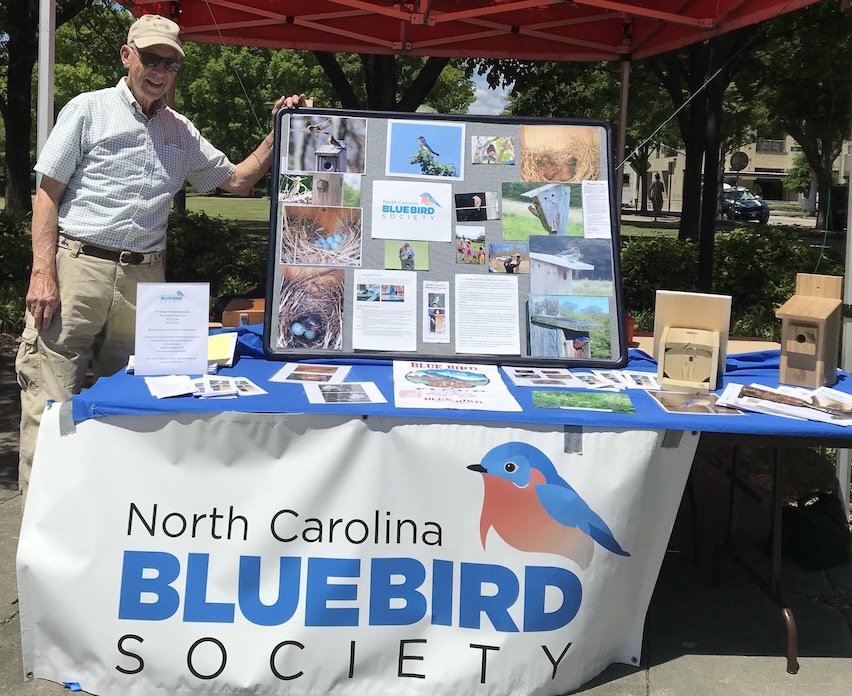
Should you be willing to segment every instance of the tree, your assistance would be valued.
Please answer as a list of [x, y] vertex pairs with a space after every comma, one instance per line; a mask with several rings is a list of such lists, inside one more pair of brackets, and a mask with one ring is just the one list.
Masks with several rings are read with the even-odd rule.
[[762, 64], [762, 80], [752, 82], [751, 86], [758, 98], [766, 102], [776, 128], [790, 134], [799, 145], [817, 181], [819, 206], [816, 225], [823, 228], [833, 179], [832, 173], [834, 161], [841, 151], [843, 141], [848, 137], [852, 94], [849, 66], [852, 62], [852, 12], [842, 10], [840, 0], [826, 0], [798, 12], [775, 19], [768, 28], [768, 39], [754, 57]]
[[810, 194], [813, 175], [810, 165], [807, 159], [802, 153], [798, 153], [794, 158], [793, 165], [788, 171], [784, 181], [784, 185], [787, 189], [795, 191], [806, 196]]
[[315, 51], [313, 55], [322, 67], [343, 108], [357, 110], [386, 110], [412, 112], [424, 103], [443, 113], [465, 113], [475, 99], [474, 86], [458, 63], [447, 58], [364, 54], [358, 55]]
[[[701, 208], [703, 197], [702, 183], [710, 168], [717, 179], [719, 154], [718, 150], [721, 145], [722, 96], [742, 63], [745, 47], [753, 40], [754, 28], [746, 28], [709, 41], [691, 45], [681, 50], [650, 58], [644, 62], [668, 94], [677, 114], [676, 118], [685, 149], [685, 170], [682, 196], [683, 202], [679, 233], [679, 239], [697, 238], [701, 223]], [[708, 125], [712, 118], [719, 126], [716, 144], [711, 144], [716, 152], [710, 167], [705, 167], [705, 156], [708, 151]]]
[[[38, 53], [38, 13], [39, 3], [32, 0], [5, 0], [0, 6], [0, 23], [4, 33], [0, 35], [0, 109], [6, 134], [5, 149], [7, 187], [6, 192], [6, 208], [8, 212], [24, 214], [31, 212], [31, 150], [33, 115], [32, 104], [33, 100], [32, 77]], [[104, 0], [56, 0], [56, 26], [60, 27], [85, 9], [99, 3]]]
[[[616, 122], [620, 73], [609, 63], [540, 62], [511, 60], [470, 60], [466, 66], [468, 71], [486, 75], [486, 79], [492, 87], [512, 85], [509, 97], [509, 111], [514, 115], [588, 118]], [[648, 165], [650, 155], [657, 146], [664, 142], [671, 146], [679, 143], [677, 131], [671, 124], [656, 130], [666, 119], [668, 111], [658, 84], [641, 64], [633, 65], [627, 113], [626, 153], [615, 153], [616, 166], [629, 163], [640, 177], [640, 205], [643, 212], [647, 211]]]

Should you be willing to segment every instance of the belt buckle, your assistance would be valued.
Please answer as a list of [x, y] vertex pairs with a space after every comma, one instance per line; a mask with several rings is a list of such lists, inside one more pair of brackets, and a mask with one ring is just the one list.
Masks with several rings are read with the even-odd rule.
[[134, 252], [127, 250], [122, 250], [119, 254], [118, 264], [121, 266], [126, 266], [131, 265], [131, 260], [133, 256]]

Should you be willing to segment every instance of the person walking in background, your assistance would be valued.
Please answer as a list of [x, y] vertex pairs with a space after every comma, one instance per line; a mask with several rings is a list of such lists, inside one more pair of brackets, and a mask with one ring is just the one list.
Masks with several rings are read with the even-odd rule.
[[[22, 405], [19, 469], [19, 487], [26, 495], [38, 427], [47, 400], [65, 401], [81, 390], [90, 362], [97, 378], [123, 369], [134, 349], [137, 283], [163, 281], [167, 220], [173, 196], [189, 181], [200, 193], [219, 189], [246, 196], [271, 167], [274, 135], [270, 132], [246, 158], [236, 165], [204, 138], [193, 124], [164, 103], [184, 59], [179, 25], [167, 18], [147, 13], [133, 23], [119, 55], [127, 74], [116, 86], [78, 95], [63, 108], [34, 168], [42, 176], [33, 204], [32, 229], [33, 262], [26, 302], [26, 319], [16, 363]], [[272, 112], [304, 104], [304, 95], [280, 96]]]
[[663, 196], [665, 188], [659, 173], [654, 173], [654, 179], [649, 190], [649, 196], [652, 206], [655, 222], [661, 213], [663, 201]]

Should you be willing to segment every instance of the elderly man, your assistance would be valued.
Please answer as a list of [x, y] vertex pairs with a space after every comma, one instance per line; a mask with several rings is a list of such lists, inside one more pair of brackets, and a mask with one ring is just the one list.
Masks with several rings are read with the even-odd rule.
[[[134, 345], [137, 282], [163, 282], [167, 220], [172, 198], [187, 180], [202, 193], [217, 188], [244, 196], [271, 169], [273, 136], [270, 132], [240, 164], [234, 164], [201, 135], [192, 123], [164, 103], [184, 58], [179, 26], [168, 18], [146, 14], [132, 24], [119, 56], [128, 73], [113, 87], [79, 95], [64, 106], [34, 168], [42, 177], [35, 195], [32, 224], [33, 265], [26, 301], [26, 321], [16, 362], [22, 404], [19, 482], [23, 494], [28, 486], [35, 440], [42, 412], [48, 400], [65, 401], [81, 389], [90, 362], [96, 376], [112, 374], [125, 365]], [[278, 98], [272, 112], [304, 103], [303, 94]]]

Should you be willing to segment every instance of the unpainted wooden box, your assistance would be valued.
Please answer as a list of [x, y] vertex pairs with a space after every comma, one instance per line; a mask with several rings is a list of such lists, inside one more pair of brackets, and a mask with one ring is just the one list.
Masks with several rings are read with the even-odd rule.
[[796, 293], [776, 311], [776, 315], [782, 322], [781, 353], [779, 379], [781, 383], [814, 388], [836, 384], [837, 376], [841, 315], [842, 277], [799, 273], [797, 277]]
[[664, 390], [692, 393], [706, 393], [718, 387], [718, 363], [720, 347], [720, 337], [718, 331], [677, 327], [666, 327], [660, 339], [658, 361], [658, 382]]

